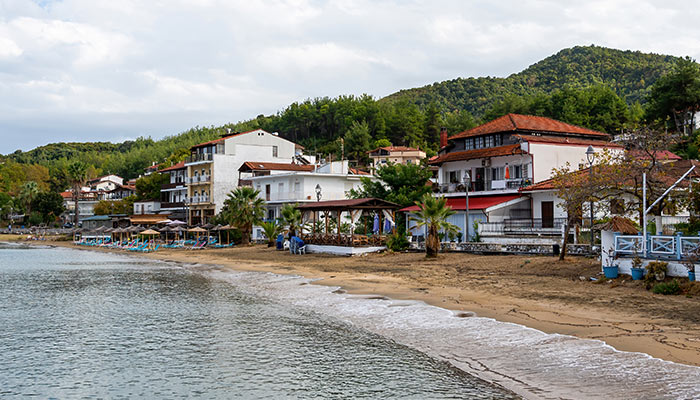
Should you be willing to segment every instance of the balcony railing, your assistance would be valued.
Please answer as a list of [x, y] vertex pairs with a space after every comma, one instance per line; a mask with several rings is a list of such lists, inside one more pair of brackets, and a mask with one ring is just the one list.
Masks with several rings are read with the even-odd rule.
[[642, 235], [616, 235], [614, 239], [614, 250], [616, 256], [627, 256], [632, 257], [638, 255], [644, 256], [648, 258], [663, 258], [681, 260], [686, 258], [700, 246], [700, 237], [696, 236], [684, 236], [678, 234], [674, 236], [654, 235], [648, 235], [646, 248], [647, 254], [643, 255], [644, 247], [644, 239]]
[[202, 153], [198, 154], [194, 154], [187, 157], [185, 161], [186, 164], [190, 163], [201, 162], [212, 161], [213, 159], [213, 153]]
[[[531, 184], [530, 179], [519, 178], [513, 179], [489, 181], [481, 181], [471, 182], [469, 186], [469, 192], [475, 192], [497, 190], [517, 189]], [[439, 185], [438, 189], [440, 193], [465, 193], [465, 185], [462, 183], [444, 183]]]
[[211, 202], [209, 196], [193, 196], [188, 198], [187, 203], [188, 204], [197, 204], [207, 203]]
[[186, 181], [189, 184], [208, 183], [211, 179], [210, 175], [198, 175], [196, 176], [188, 177]]
[[259, 197], [267, 201], [290, 201], [305, 200], [306, 198], [303, 191], [292, 191], [290, 192], [275, 192], [267, 194], [261, 194]]
[[161, 205], [161, 209], [172, 209], [170, 208], [177, 209], [181, 209], [185, 207], [185, 203], [183, 202], [162, 202]]
[[513, 235], [561, 235], [563, 226], [566, 224], [566, 218], [553, 218], [551, 219], [509, 219], [499, 222], [483, 222], [479, 224], [479, 231], [481, 235], [488, 236]]

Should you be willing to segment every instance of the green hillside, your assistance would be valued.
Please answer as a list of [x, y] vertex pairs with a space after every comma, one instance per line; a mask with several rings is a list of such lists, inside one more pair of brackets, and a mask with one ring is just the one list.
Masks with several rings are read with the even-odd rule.
[[637, 51], [626, 51], [594, 46], [578, 46], [563, 50], [529, 67], [523, 71], [504, 78], [485, 77], [475, 78], [459, 78], [418, 88], [403, 90], [383, 98], [381, 102], [393, 102], [401, 100], [407, 100], [422, 107], [434, 102], [446, 110], [466, 110], [478, 117], [482, 116], [491, 106], [509, 96], [529, 96], [539, 94], [547, 94], [559, 89], [570, 88], [583, 88], [595, 85], [609, 86], [629, 104], [636, 102], [644, 103], [644, 98], [649, 88], [661, 75], [670, 70], [678, 57], [645, 53]]

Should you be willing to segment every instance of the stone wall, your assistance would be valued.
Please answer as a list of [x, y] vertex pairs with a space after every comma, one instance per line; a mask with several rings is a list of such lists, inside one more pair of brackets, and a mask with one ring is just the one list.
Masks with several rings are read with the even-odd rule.
[[[466, 243], [441, 243], [442, 251], [451, 252], [464, 252], [478, 254], [528, 254], [551, 255], [555, 255], [555, 245], [541, 244], [517, 243], [494, 243], [468, 242]], [[588, 255], [590, 246], [579, 244], [571, 244], [567, 245], [567, 254], [574, 255]], [[413, 242], [410, 249], [421, 251], [425, 251], [424, 242], [419, 243]]]

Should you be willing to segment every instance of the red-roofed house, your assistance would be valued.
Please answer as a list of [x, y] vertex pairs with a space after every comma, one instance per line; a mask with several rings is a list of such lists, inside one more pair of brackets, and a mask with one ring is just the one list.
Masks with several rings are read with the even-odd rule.
[[[483, 203], [482, 198], [488, 197], [516, 195], [517, 199], [510, 199], [477, 211], [470, 206], [470, 226], [477, 220], [484, 222], [501, 223], [505, 221], [526, 220], [535, 225], [542, 225], [537, 221], [533, 221], [534, 215], [539, 215], [548, 220], [554, 217], [551, 203], [544, 203], [541, 210], [534, 212], [529, 197], [518, 192], [521, 187], [549, 179], [554, 168], [560, 168], [568, 164], [576, 168], [586, 164], [586, 149], [591, 145], [596, 153], [607, 149], [614, 152], [623, 150], [621, 145], [610, 142], [608, 134], [543, 117], [514, 114], [508, 114], [494, 120], [448, 138], [446, 132], [441, 133], [441, 148], [437, 157], [429, 159], [429, 165], [439, 167], [437, 179], [439, 193], [445, 197], [459, 199], [464, 203], [465, 190], [469, 189], [470, 200]], [[464, 214], [457, 213], [454, 223], [464, 229]], [[466, 187], [464, 179], [467, 173], [470, 179]]]
[[369, 156], [372, 161], [372, 169], [388, 163], [401, 164], [419, 164], [422, 160], [426, 158], [426, 153], [420, 149], [403, 146], [389, 146], [387, 147], [382, 147], [369, 151]]

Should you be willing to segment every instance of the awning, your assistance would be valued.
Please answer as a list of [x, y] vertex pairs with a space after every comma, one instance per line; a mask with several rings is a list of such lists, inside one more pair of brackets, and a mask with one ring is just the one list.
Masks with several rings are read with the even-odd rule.
[[135, 225], [154, 225], [164, 220], [163, 215], [153, 214], [142, 214], [140, 215], [134, 215], [130, 216], [131, 223]]
[[[479, 196], [469, 196], [469, 210], [484, 210], [490, 207], [522, 197], [516, 194], [514, 195]], [[465, 198], [447, 198], [447, 206], [456, 211], [465, 210]], [[407, 212], [418, 211], [419, 207], [415, 205], [404, 208], [398, 211]]]

